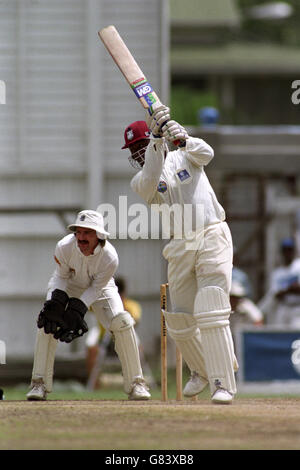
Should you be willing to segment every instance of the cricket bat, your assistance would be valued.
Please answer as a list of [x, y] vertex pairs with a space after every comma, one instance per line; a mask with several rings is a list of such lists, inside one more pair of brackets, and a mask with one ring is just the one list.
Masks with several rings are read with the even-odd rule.
[[[111, 25], [104, 28], [97, 33], [116, 64], [125, 78], [143, 107], [146, 110], [152, 115], [154, 111], [163, 105], [129, 50], [123, 40], [114, 26]], [[181, 145], [181, 141], [175, 141], [174, 145]]]

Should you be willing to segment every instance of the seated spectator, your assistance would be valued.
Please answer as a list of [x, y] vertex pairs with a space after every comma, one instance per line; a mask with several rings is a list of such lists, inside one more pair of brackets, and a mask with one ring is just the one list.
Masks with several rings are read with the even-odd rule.
[[270, 284], [270, 293], [274, 301], [272, 309], [269, 313], [270, 323], [280, 325], [285, 325], [297, 327], [300, 327], [300, 259], [297, 255], [295, 242], [293, 238], [284, 238], [281, 243], [280, 248], [282, 260], [282, 264], [271, 273]]
[[261, 326], [263, 323], [263, 314], [259, 308], [255, 304], [252, 300], [247, 297], [247, 292], [244, 286], [240, 283], [236, 281], [233, 281], [230, 293], [230, 301], [233, 313], [231, 314], [230, 319], [231, 327], [233, 331], [237, 326], [246, 325], [250, 325]]

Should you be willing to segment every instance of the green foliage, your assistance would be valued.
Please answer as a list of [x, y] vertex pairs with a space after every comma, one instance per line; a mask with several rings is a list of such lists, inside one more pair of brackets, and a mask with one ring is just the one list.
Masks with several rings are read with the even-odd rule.
[[202, 107], [210, 106], [218, 108], [218, 104], [216, 95], [207, 90], [204, 91], [198, 88], [181, 85], [173, 85], [171, 92], [170, 105], [172, 118], [184, 125], [199, 125], [198, 116], [197, 118], [198, 112]]
[[293, 13], [290, 17], [279, 20], [260, 20], [250, 19], [246, 14], [248, 8], [267, 3], [266, 0], [237, 0], [237, 4], [240, 9], [244, 19], [241, 30], [238, 32], [240, 40], [248, 40], [256, 42], [270, 42], [290, 46], [300, 46], [300, 30], [299, 26], [300, 20], [300, 2], [290, 1], [286, 1], [285, 3], [290, 4], [293, 9]]

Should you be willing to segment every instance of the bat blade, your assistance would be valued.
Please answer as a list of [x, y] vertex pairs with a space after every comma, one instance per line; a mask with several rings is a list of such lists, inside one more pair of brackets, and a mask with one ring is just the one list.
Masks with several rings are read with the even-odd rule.
[[115, 27], [116, 26], [110, 25], [97, 32], [100, 38], [116, 64], [125, 78], [143, 107], [148, 110], [150, 116], [153, 112], [153, 111], [162, 105], [162, 104], [157, 95], [148, 81]]
[[[159, 107], [164, 106], [148, 81], [115, 27], [116, 26], [110, 25], [100, 30], [98, 34], [103, 43], [138, 99], [143, 107], [148, 111], [151, 116]], [[186, 142], [177, 140], [173, 142], [177, 146], [184, 146]]]

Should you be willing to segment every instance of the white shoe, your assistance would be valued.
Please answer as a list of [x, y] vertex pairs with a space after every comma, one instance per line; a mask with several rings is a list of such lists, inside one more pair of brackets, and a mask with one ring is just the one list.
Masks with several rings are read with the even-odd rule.
[[197, 395], [204, 390], [208, 383], [208, 381], [202, 377], [200, 377], [198, 373], [194, 371], [193, 371], [189, 380], [186, 384], [183, 391], [183, 395], [186, 397], [192, 397]]
[[42, 379], [38, 379], [40, 380], [33, 380], [32, 382], [32, 386], [31, 390], [27, 393], [27, 400], [32, 401], [39, 401], [37, 400], [43, 401], [47, 400], [47, 394], [45, 385]]
[[129, 400], [147, 400], [151, 398], [151, 394], [149, 393], [148, 388], [145, 383], [146, 382], [137, 380], [132, 384], [132, 388], [131, 391], [128, 396]]
[[213, 395], [212, 396], [212, 402], [216, 404], [231, 404], [233, 400], [233, 394], [232, 394], [225, 389], [221, 388], [217, 388]]

